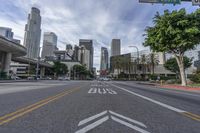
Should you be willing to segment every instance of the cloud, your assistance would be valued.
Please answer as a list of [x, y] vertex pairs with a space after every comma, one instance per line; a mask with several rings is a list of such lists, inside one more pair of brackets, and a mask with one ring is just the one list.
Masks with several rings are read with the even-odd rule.
[[[122, 48], [121, 52], [126, 53], [134, 51], [127, 46], [132, 45], [137, 45], [141, 49], [146, 49], [141, 45], [144, 39], [143, 35], [145, 27], [152, 25], [152, 19], [157, 11], [162, 12], [166, 9], [172, 10], [179, 9], [184, 7], [190, 12], [195, 10], [199, 7], [192, 7], [191, 3], [185, 3], [175, 6], [171, 5], [153, 4], [155, 5], [148, 4], [144, 4], [138, 3], [138, 0], [83, 0], [26, 0], [3, 0], [0, 5], [0, 26], [11, 27], [15, 33], [15, 37], [23, 42], [24, 32], [24, 28], [27, 21], [27, 17], [30, 12], [32, 5], [40, 9], [42, 18], [42, 33], [44, 32], [51, 31], [56, 33], [58, 37], [58, 46], [61, 50], [65, 48], [65, 43], [62, 42], [70, 43], [73, 45], [78, 44], [79, 39], [94, 39], [94, 66], [99, 68], [100, 60], [100, 50], [101, 46], [107, 47], [110, 53], [110, 46], [112, 38], [120, 38], [122, 43]], [[41, 39], [41, 46], [43, 41]]]

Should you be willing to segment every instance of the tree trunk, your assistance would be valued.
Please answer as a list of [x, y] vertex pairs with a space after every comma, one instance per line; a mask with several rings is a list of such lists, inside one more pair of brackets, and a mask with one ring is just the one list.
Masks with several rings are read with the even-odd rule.
[[153, 76], [155, 72], [155, 67], [154, 62], [152, 65], [153, 69], [152, 67], [153, 71]]
[[183, 60], [183, 56], [175, 56], [179, 67], [181, 79], [182, 86], [186, 86], [187, 84], [186, 80], [185, 71]]

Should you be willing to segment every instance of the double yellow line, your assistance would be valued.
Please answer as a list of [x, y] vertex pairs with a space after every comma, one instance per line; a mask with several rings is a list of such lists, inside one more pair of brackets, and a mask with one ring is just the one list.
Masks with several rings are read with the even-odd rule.
[[200, 122], [200, 116], [189, 112], [185, 112], [181, 114], [183, 114], [183, 115], [192, 119]]
[[20, 109], [16, 111], [5, 115], [0, 117], [0, 125], [6, 124], [7, 123], [17, 118], [22, 116], [39, 108], [49, 103], [61, 98], [62, 97], [76, 91], [80, 89], [80, 87], [79, 87], [77, 88], [76, 88], [62, 92], [56, 95], [52, 96], [40, 101], [33, 104]]

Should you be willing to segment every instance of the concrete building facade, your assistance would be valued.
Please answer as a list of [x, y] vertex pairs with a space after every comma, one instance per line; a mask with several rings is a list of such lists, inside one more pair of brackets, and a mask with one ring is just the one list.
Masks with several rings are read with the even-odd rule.
[[39, 54], [41, 33], [41, 21], [40, 10], [34, 7], [32, 7], [31, 12], [28, 16], [28, 21], [25, 27], [24, 45], [27, 49], [27, 57], [30, 58], [37, 58]]
[[51, 32], [45, 32], [44, 35], [43, 43], [42, 58], [48, 57], [51, 56], [53, 57], [55, 55], [54, 52], [56, 49], [57, 51], [57, 37], [55, 33]]
[[112, 39], [111, 46], [111, 56], [116, 56], [121, 54], [121, 43], [120, 39]]
[[[87, 64], [89, 63], [89, 67], [88, 67], [90, 71], [92, 71], [93, 65], [93, 54], [94, 50], [93, 45], [93, 40], [84, 39], [80, 39], [79, 41], [79, 45], [80, 47], [84, 46], [85, 48], [85, 52], [86, 50], [85, 55], [86, 56], [90, 56], [85, 58], [87, 58], [87, 59], [89, 60], [84, 62]], [[89, 55], [87, 55], [87, 51], [89, 51]]]
[[81, 46], [79, 50], [79, 58], [78, 59], [82, 65], [86, 66], [87, 70], [88, 70], [92, 69], [90, 68], [91, 66], [91, 61], [90, 63], [91, 58], [91, 54], [90, 50], [86, 49], [85, 46]]
[[108, 59], [109, 61], [108, 56], [108, 49], [104, 47], [101, 47], [101, 57], [100, 66], [100, 70], [108, 70]]
[[12, 57], [16, 57], [25, 56], [26, 54], [26, 48], [10, 40], [5, 38], [5, 37], [0, 36], [0, 72], [5, 72], [7, 76], [8, 75], [9, 75], [10, 66]]

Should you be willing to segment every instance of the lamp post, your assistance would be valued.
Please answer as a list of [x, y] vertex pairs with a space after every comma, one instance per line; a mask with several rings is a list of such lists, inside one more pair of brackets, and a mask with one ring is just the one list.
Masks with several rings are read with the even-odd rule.
[[36, 80], [38, 80], [38, 76], [39, 68], [40, 54], [40, 51], [41, 47], [39, 47], [38, 55], [37, 62], [36, 75]]
[[[136, 48], [137, 52], [137, 63], [136, 68], [137, 70], [137, 65], [139, 65], [139, 50], [137, 46], [130, 45], [132, 46], [128, 46], [131, 47]], [[130, 76], [130, 73], [129, 74]]]

